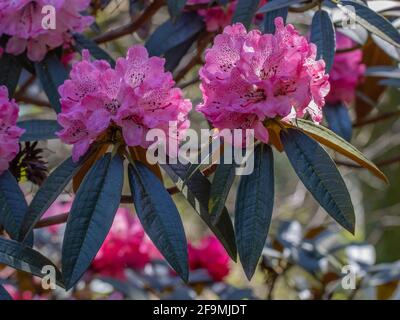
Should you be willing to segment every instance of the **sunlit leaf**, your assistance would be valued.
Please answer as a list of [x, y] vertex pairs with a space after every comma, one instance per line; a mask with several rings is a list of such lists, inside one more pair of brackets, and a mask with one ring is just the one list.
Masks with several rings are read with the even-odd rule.
[[285, 151], [293, 167], [300, 179], [321, 206], [342, 226], [350, 232], [354, 233], [355, 221], [354, 209], [346, 186], [335, 164], [327, 153], [316, 141], [309, 137], [300, 130], [289, 128], [281, 131], [282, 141], [284, 145]]

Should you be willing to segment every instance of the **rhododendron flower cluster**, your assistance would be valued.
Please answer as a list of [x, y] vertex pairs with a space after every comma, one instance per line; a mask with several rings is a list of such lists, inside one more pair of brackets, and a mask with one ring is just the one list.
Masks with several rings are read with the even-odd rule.
[[[88, 8], [91, 0], [0, 0], [0, 36], [3, 34], [10, 36], [6, 46], [6, 52], [17, 55], [23, 53], [26, 49], [28, 58], [33, 61], [41, 61], [49, 50], [56, 48], [66, 43], [70, 43], [72, 39], [71, 34], [74, 32], [82, 32], [89, 25], [93, 22], [93, 18], [89, 16], [84, 16], [80, 13]], [[46, 21], [46, 14], [42, 14], [42, 9], [49, 4], [55, 8], [55, 28], [43, 27], [42, 22]]]
[[[73, 158], [76, 162], [88, 149], [90, 145], [111, 127], [116, 127], [122, 130], [124, 142], [130, 146], [140, 146], [147, 148], [149, 144], [144, 137], [149, 129], [157, 128], [164, 131], [168, 141], [179, 141], [183, 136], [184, 130], [189, 127], [188, 114], [192, 106], [190, 101], [183, 98], [182, 90], [175, 88], [171, 73], [164, 71], [164, 59], [157, 57], [149, 57], [146, 49], [139, 44], [130, 48], [126, 58], [119, 58], [114, 69], [105, 61], [101, 60], [90, 61], [89, 52], [84, 49], [82, 61], [74, 63], [70, 76], [59, 88], [61, 99], [62, 111], [57, 118], [63, 129], [59, 134], [60, 139], [69, 144], [73, 144]], [[170, 122], [176, 122], [176, 131], [169, 130]]]
[[202, 239], [198, 247], [191, 244], [188, 245], [189, 255], [189, 264], [191, 270], [201, 269], [205, 269], [214, 281], [221, 281], [229, 274], [230, 270], [230, 259], [225, 250], [215, 236], [209, 236]]
[[315, 122], [320, 122], [322, 118], [322, 108], [325, 102], [324, 98], [329, 90], [328, 75], [325, 74], [325, 64], [323, 60], [316, 61], [316, 46], [298, 33], [292, 25], [284, 26], [283, 19], [279, 17], [275, 19], [276, 30], [275, 34], [261, 34], [257, 29], [247, 32], [244, 26], [239, 23], [225, 28], [223, 33], [217, 36], [214, 41], [214, 45], [206, 51], [205, 64], [200, 71], [203, 102], [197, 107], [216, 128], [243, 129], [254, 129], [255, 137], [264, 142], [268, 142], [269, 136], [263, 122], [268, 118], [303, 117], [307, 111]]
[[131, 268], [140, 270], [144, 268], [147, 263], [153, 258], [159, 256], [158, 251], [150, 240], [146, 235], [138, 219], [131, 214], [126, 208], [120, 208], [117, 212], [112, 226], [102, 246], [96, 256], [92, 264], [91, 269], [95, 272], [105, 275], [124, 279], [124, 268]]
[[20, 148], [19, 145], [19, 137], [23, 134], [25, 130], [20, 128], [16, 126], [18, 116], [19, 108], [13, 99], [11, 100], [8, 99], [8, 89], [4, 86], [0, 86], [0, 174], [7, 170], [9, 166], [9, 162], [13, 160], [18, 153]]
[[[361, 49], [344, 52], [340, 52], [335, 54], [334, 62], [330, 74], [329, 82], [330, 80], [331, 89], [326, 99], [327, 103], [334, 105], [342, 102], [349, 103], [353, 101], [355, 97], [355, 91], [357, 86], [363, 78], [366, 67], [362, 62], [363, 54]], [[350, 49], [354, 47], [355, 45], [354, 41], [342, 34], [338, 32], [336, 34], [336, 46], [337, 50]]]

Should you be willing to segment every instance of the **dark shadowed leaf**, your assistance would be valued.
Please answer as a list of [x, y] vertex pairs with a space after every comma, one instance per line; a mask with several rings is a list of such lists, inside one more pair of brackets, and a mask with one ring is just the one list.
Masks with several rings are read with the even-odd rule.
[[12, 298], [5, 288], [1, 285], [0, 286], [0, 300], [13, 300]]
[[13, 175], [9, 171], [5, 171], [0, 177], [0, 225], [4, 226], [5, 230], [7, 231], [11, 238], [18, 239], [20, 232], [22, 222], [27, 211], [27, 205], [24, 194], [19, 187], [18, 183]]
[[198, 33], [193, 36], [177, 46], [166, 52], [165, 52], [164, 56], [165, 60], [166, 60], [165, 65], [166, 70], [171, 71], [172, 71], [178, 66], [181, 61], [181, 60], [189, 50], [198, 37]]
[[22, 68], [17, 58], [12, 55], [4, 53], [0, 59], [0, 86], [4, 85], [7, 87], [10, 99], [12, 97], [16, 89], [21, 72]]
[[330, 157], [322, 147], [315, 141], [299, 130], [293, 129], [282, 130], [281, 135], [285, 151], [295, 171], [303, 183], [322, 207], [342, 226], [347, 230], [353, 233], [355, 225], [355, 219], [353, 206], [346, 186], [336, 166]]
[[36, 276], [41, 277], [45, 276], [48, 273], [42, 273], [43, 266], [52, 266], [54, 269], [56, 278], [56, 282], [59, 286], [64, 287], [62, 280], [61, 275], [57, 267], [48, 259], [36, 250], [31, 249], [31, 248], [13, 240], [3, 239], [5, 238], [0, 238], [0, 264], [4, 264], [11, 267], [16, 269], [22, 271], [32, 274]]
[[167, 0], [167, 2], [168, 10], [171, 16], [173, 21], [175, 21], [176, 18], [179, 17], [187, 1], [188, 0]]
[[171, 197], [161, 182], [146, 166], [139, 162], [135, 162], [135, 166], [129, 165], [129, 180], [133, 201], [137, 214], [146, 233], [150, 238], [172, 267], [180, 276], [184, 281], [188, 281], [188, 261], [186, 237], [179, 213]]
[[204, 29], [204, 23], [202, 18], [195, 13], [183, 13], [174, 24], [170, 19], [164, 23], [155, 30], [145, 44], [150, 56], [160, 56], [166, 54], [170, 50], [180, 45], [197, 34]]
[[[342, 0], [341, 3], [345, 6], [353, 6], [355, 10], [356, 17], [356, 21], [366, 29], [372, 33], [376, 34], [379, 37], [397, 47], [400, 47], [400, 33], [386, 18], [379, 14], [374, 11], [367, 6], [355, 1], [349, 0]], [[339, 6], [344, 10], [347, 10], [343, 6]]]
[[63, 243], [62, 252], [62, 268], [63, 278], [67, 289], [71, 288], [80, 278], [90, 265], [105, 239], [110, 229], [116, 212], [119, 206], [123, 183], [123, 159], [118, 155], [112, 157], [109, 152], [104, 157], [97, 161], [85, 177], [77, 193], [68, 217]]
[[219, 164], [215, 172], [211, 186], [209, 203], [208, 206], [211, 217], [213, 221], [218, 221], [225, 207], [226, 200], [233, 183], [235, 176], [236, 164], [224, 164], [222, 160], [220, 165]]
[[336, 105], [325, 105], [323, 109], [325, 118], [327, 121], [330, 129], [345, 140], [350, 141], [352, 136], [352, 121], [351, 121], [348, 108], [343, 104], [338, 104]]
[[330, 73], [329, 72], [332, 66], [335, 54], [336, 40], [334, 27], [328, 12], [323, 10], [319, 10], [314, 14], [311, 27], [311, 40], [317, 47], [317, 59], [323, 59], [326, 64], [326, 73]]
[[186, 176], [186, 173], [190, 165], [173, 164], [160, 165], [170, 177], [187, 200], [191, 206], [195, 209], [202, 219], [219, 240], [231, 258], [235, 261], [237, 253], [233, 227], [231, 219], [225, 207], [218, 222], [212, 222], [208, 209], [208, 205], [210, 193], [211, 184], [207, 178], [200, 172], [196, 172], [187, 183], [183, 187], [183, 182]]
[[291, 5], [303, 2], [303, 0], [273, 0], [275, 1], [270, 1], [260, 8], [257, 12], [258, 13], [263, 13], [272, 11], [283, 8], [291, 6]]
[[89, 153], [82, 157], [76, 164], [71, 157], [66, 160], [62, 163], [49, 175], [35, 195], [28, 208], [27, 213], [23, 221], [21, 229], [20, 238], [21, 241], [31, 232], [35, 225], [46, 211], [57, 198], [71, 180], [73, 176], [77, 173], [79, 169], [91, 153]]
[[83, 49], [85, 49], [89, 50], [90, 54], [96, 59], [102, 60], [106, 60], [113, 68], [115, 65], [115, 60], [104, 50], [100, 47], [99, 47], [97, 43], [92, 40], [87, 38], [81, 34], [74, 34], [75, 43], [74, 45], [77, 50], [81, 53]]
[[66, 80], [68, 76], [67, 72], [64, 67], [59, 58], [55, 52], [50, 52], [43, 61], [35, 63], [35, 70], [36, 74], [39, 79], [43, 89], [47, 96], [53, 109], [58, 113], [61, 111], [61, 105], [59, 101], [60, 97], [58, 91], [58, 87]]
[[[264, 33], [271, 33], [271, 34], [275, 33], [275, 26], [274, 22], [276, 17], [282, 17], [285, 23], [288, 13], [288, 7], [284, 7], [278, 9], [267, 12], [264, 17], [263, 23]], [[281, 0], [270, 0], [269, 3], [274, 2], [278, 2]]]
[[274, 179], [273, 158], [272, 147], [262, 144], [257, 146], [254, 152], [254, 171], [249, 175], [242, 175], [237, 193], [235, 209], [235, 225], [236, 239], [240, 260], [243, 266], [246, 276], [250, 280], [253, 275], [265, 244], [272, 215], [274, 199]]
[[232, 20], [233, 23], [240, 22], [247, 28], [249, 28], [252, 22], [254, 16], [257, 10], [259, 2], [261, 1], [257, 0], [239, 0], [236, 6], [236, 7]]
[[28, 120], [24, 121], [20, 121], [17, 125], [21, 128], [26, 129], [25, 133], [21, 136], [20, 141], [34, 141], [43, 140], [56, 139], [58, 138], [55, 133], [61, 129], [61, 127], [56, 120]]

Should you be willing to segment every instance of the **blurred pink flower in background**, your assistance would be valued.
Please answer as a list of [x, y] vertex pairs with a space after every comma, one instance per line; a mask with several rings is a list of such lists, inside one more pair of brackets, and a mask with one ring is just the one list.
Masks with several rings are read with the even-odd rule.
[[19, 144], [19, 139], [25, 130], [18, 127], [16, 125], [19, 109], [18, 105], [15, 103], [14, 99], [10, 100], [8, 98], [8, 89], [4, 86], [0, 86], [0, 174], [7, 170], [9, 166], [9, 162], [13, 160], [18, 153], [20, 149]]
[[[74, 64], [69, 78], [58, 88], [61, 96], [62, 111], [58, 117], [58, 121], [64, 129], [57, 134], [64, 143], [73, 144], [73, 158], [76, 162], [88, 149], [91, 143], [93, 142], [111, 126], [120, 126], [126, 144], [130, 146], [140, 146], [147, 148], [149, 144], [145, 139], [146, 134], [149, 129], [155, 128], [163, 130], [168, 140], [177, 143], [183, 137], [183, 133], [189, 126], [188, 114], [192, 106], [190, 100], [184, 99], [182, 91], [174, 87], [175, 83], [172, 78], [172, 73], [164, 71], [164, 59], [157, 57], [149, 57], [146, 49], [141, 45], [135, 45], [129, 49], [126, 58], [118, 58], [115, 70], [104, 60], [91, 61], [87, 50], [83, 50], [83, 60]], [[170, 133], [169, 126], [170, 122], [176, 122], [177, 126], [175, 132]]]
[[215, 128], [224, 129], [254, 129], [256, 138], [267, 143], [269, 138], [267, 129], [263, 126], [263, 121], [269, 118], [282, 117], [303, 117], [307, 111], [315, 122], [320, 122], [322, 118], [322, 108], [325, 102], [324, 98], [329, 90], [328, 75], [325, 74], [325, 64], [323, 60], [316, 61], [316, 48], [314, 44], [308, 42], [306, 38], [300, 35], [292, 25], [285, 26], [281, 17], [275, 19], [276, 30], [275, 34], [261, 34], [257, 29], [247, 32], [243, 25], [239, 23], [225, 28], [223, 33], [215, 37], [213, 46], [206, 51], [205, 64], [200, 70], [201, 88], [203, 95], [203, 102], [196, 108], [212, 123]]
[[[204, 18], [204, 23], [205, 21], [207, 31], [211, 32], [215, 32], [221, 30], [225, 27], [231, 23], [237, 4], [236, 0], [228, 2], [225, 6], [221, 5], [217, 5], [206, 8], [202, 8], [197, 11], [200, 16]], [[186, 5], [193, 5], [210, 4], [210, 0], [189, 0]], [[260, 7], [265, 4], [268, 0], [261, 0], [259, 6]], [[256, 15], [255, 19], [257, 23], [263, 15]]]
[[[162, 260], [163, 258], [157, 249], [145, 233], [137, 217], [133, 215], [128, 209], [120, 208], [117, 212], [111, 229], [91, 266], [91, 270], [102, 275], [123, 279], [125, 278], [124, 269], [129, 268], [139, 270], [143, 270], [146, 265], [152, 261], [157, 260]], [[230, 272], [230, 259], [223, 247], [214, 236], [207, 236], [201, 240], [198, 247], [188, 243], [190, 270], [205, 269], [215, 281], [221, 281]]]
[[92, 271], [105, 275], [123, 279], [125, 278], [124, 272], [125, 268], [129, 268], [141, 270], [155, 257], [159, 256], [158, 251], [146, 235], [137, 217], [133, 215], [128, 209], [120, 208], [117, 212], [111, 229], [93, 262], [91, 268]]
[[223, 247], [220, 243], [215, 236], [208, 236], [203, 238], [200, 242], [198, 246], [194, 246], [191, 244], [188, 245], [189, 253], [189, 264], [191, 270], [201, 269], [205, 269], [214, 281], [221, 281], [229, 274], [230, 270], [230, 259], [228, 255]]
[[[361, 49], [335, 54], [334, 62], [331, 70], [329, 74], [329, 78], [331, 89], [326, 99], [326, 102], [333, 105], [341, 102], [350, 103], [354, 100], [355, 96], [356, 87], [362, 80], [365, 72], [366, 66], [362, 63], [363, 53]], [[338, 50], [349, 49], [355, 47], [355, 42], [338, 31], [336, 34], [336, 49]]]
[[[95, 20], [89, 16], [84, 16], [80, 13], [87, 9], [90, 3], [90, 0], [0, 0], [0, 36], [4, 34], [11, 37], [8, 41], [6, 47], [6, 52], [16, 55], [20, 54], [27, 50], [28, 58], [33, 61], [41, 61], [45, 56], [47, 52], [64, 44], [72, 41], [72, 33], [77, 32], [81, 32]], [[46, 16], [47, 12], [42, 13], [42, 8], [47, 5], [52, 5], [55, 9], [56, 17], [55, 15], [56, 29], [43, 28], [42, 21]]]

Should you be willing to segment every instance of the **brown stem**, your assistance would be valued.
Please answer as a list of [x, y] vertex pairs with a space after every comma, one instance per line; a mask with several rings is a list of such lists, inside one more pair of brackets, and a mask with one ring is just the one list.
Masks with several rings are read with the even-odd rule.
[[16, 101], [35, 105], [43, 107], [51, 107], [51, 104], [47, 101], [35, 97], [29, 96], [19, 96], [21, 97], [16, 97]]
[[29, 86], [33, 83], [36, 77], [35, 75], [31, 75], [20, 87], [17, 93], [16, 93], [14, 98], [17, 100], [21, 97], [23, 97], [25, 93], [25, 92]]
[[304, 6], [298, 7], [289, 7], [289, 12], [301, 13], [313, 8], [320, 4], [320, 0], [314, 0], [309, 3], [305, 4]]
[[[35, 229], [42, 228], [50, 226], [64, 223], [67, 221], [68, 215], [70, 213], [65, 213], [57, 215], [50, 217], [41, 219], [35, 226]], [[216, 165], [212, 165], [204, 170], [203, 173], [206, 177], [210, 175], [215, 171], [217, 166]], [[122, 195], [121, 198], [120, 203], [124, 204], [128, 204], [132, 203], [132, 197], [128, 195]], [[172, 195], [177, 194], [180, 190], [175, 186], [171, 187], [166, 190]]]
[[42, 219], [36, 223], [35, 228], [36, 229], [42, 228], [54, 225], [61, 224], [67, 221], [67, 220], [69, 213], [65, 213], [61, 214]]
[[165, 0], [155, 0], [144, 10], [143, 14], [134, 21], [128, 24], [115, 29], [98, 36], [97, 36], [92, 39], [98, 43], [102, 43], [111, 41], [118, 38], [134, 32], [142, 26], [165, 4]]
[[187, 65], [183, 67], [175, 77], [175, 81], [177, 82], [183, 79], [188, 72], [194, 67], [197, 65], [202, 63], [202, 55], [204, 51], [207, 47], [212, 38], [213, 38], [214, 34], [206, 31], [199, 35], [199, 37], [197, 43], [197, 52], [195, 56], [189, 61]]
[[191, 85], [195, 84], [200, 81], [199, 77], [197, 75], [196, 77], [191, 80], [190, 80], [179, 85], [179, 88], [183, 89]]
[[400, 115], [400, 110], [398, 111], [397, 111], [382, 113], [374, 117], [368, 118], [370, 119], [360, 120], [358, 121], [353, 124], [353, 127], [357, 128], [358, 127], [362, 127], [362, 126], [374, 123], [388, 119], [395, 116]]
[[[375, 163], [378, 167], [380, 167], [400, 162], [400, 156], [397, 156], [392, 158], [380, 161]], [[335, 161], [336, 164], [352, 168], [359, 169], [363, 169], [363, 167], [357, 164], [351, 162], [336, 160]]]

